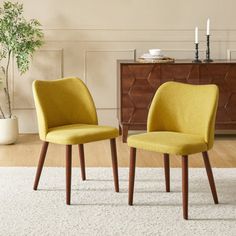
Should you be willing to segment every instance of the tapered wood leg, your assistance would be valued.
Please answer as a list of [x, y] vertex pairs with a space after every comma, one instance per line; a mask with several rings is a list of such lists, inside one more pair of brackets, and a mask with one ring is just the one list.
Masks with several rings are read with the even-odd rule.
[[48, 142], [43, 142], [42, 148], [41, 151], [39, 160], [36, 174], [34, 185], [33, 189], [36, 190], [37, 190], [38, 185], [41, 174], [45, 159], [48, 147], [49, 142], [48, 144]]
[[183, 207], [183, 218], [187, 220], [188, 218], [188, 156], [182, 156], [182, 191]]
[[123, 143], [126, 143], [127, 142], [128, 132], [129, 126], [127, 125], [123, 125], [122, 128], [122, 139]]
[[136, 148], [131, 147], [130, 150], [130, 159], [129, 176], [129, 190], [128, 203], [129, 205], [133, 205], [133, 196], [134, 188], [135, 174], [136, 158]]
[[218, 204], [218, 200], [217, 193], [216, 189], [213, 175], [211, 165], [209, 159], [208, 154], [207, 152], [203, 152], [202, 155], [203, 155], [203, 159], [204, 161], [207, 174], [210, 186], [214, 201], [215, 204]]
[[82, 144], [80, 144], [78, 145], [79, 151], [80, 164], [81, 170], [81, 174], [82, 180], [86, 180], [85, 164], [84, 153], [84, 145]]
[[117, 192], [119, 192], [119, 185], [118, 168], [117, 155], [116, 144], [116, 140], [114, 139], [110, 139], [111, 154], [112, 160], [113, 176], [114, 180], [115, 190]]
[[71, 156], [72, 145], [66, 145], [66, 204], [69, 205], [70, 205], [71, 191], [71, 158], [72, 154]]
[[165, 152], [164, 157], [164, 164], [165, 176], [166, 188], [166, 192], [170, 192], [170, 171], [169, 158], [169, 154], [166, 154]]
[[120, 125], [119, 126], [119, 135], [122, 135], [122, 129]]

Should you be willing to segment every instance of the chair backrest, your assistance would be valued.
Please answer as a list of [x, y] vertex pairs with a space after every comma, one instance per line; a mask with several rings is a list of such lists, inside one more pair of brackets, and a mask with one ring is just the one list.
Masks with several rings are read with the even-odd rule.
[[158, 88], [151, 105], [148, 116], [147, 128], [148, 132], [155, 131], [169, 131], [200, 135], [202, 136], [207, 144], [209, 149], [213, 146], [214, 138], [214, 132], [216, 112], [218, 104], [219, 91], [217, 85], [193, 85], [175, 82], [166, 82]]
[[54, 127], [60, 126], [80, 123], [81, 124], [98, 124], [97, 115], [95, 105], [89, 91], [83, 81], [77, 78], [65, 78], [56, 80], [48, 81], [37, 81], [37, 80], [33, 82], [33, 92], [35, 103], [38, 121], [39, 129], [39, 134], [41, 139], [45, 139], [48, 129]]

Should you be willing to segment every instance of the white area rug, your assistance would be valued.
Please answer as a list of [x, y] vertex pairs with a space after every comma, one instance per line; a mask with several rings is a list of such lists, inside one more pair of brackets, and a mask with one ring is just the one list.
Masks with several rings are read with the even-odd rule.
[[166, 193], [163, 170], [158, 168], [154, 169], [146, 168], [137, 168], [134, 199], [134, 206], [127, 206], [128, 169], [120, 167], [120, 193], [114, 193], [112, 173], [111, 168], [87, 168], [87, 181], [81, 182], [80, 171], [77, 167], [73, 169], [72, 188], [72, 206], [65, 205], [65, 170], [61, 168], [44, 168], [38, 191], [33, 191], [32, 189], [36, 168], [0, 168], [0, 235], [95, 235], [203, 235], [236, 235], [236, 169], [213, 169], [220, 205], [214, 205], [206, 174], [204, 169], [190, 169], [189, 221], [183, 220], [182, 215], [181, 174], [181, 169], [171, 169], [171, 193]]

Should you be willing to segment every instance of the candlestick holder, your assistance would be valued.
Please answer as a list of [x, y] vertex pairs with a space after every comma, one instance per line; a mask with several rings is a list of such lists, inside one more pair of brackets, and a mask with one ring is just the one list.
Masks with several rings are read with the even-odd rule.
[[210, 58], [210, 35], [206, 35], [207, 37], [207, 43], [206, 56], [206, 60], [205, 58], [204, 62], [209, 62], [207, 63], [212, 62], [214, 61], [211, 59]]
[[194, 63], [201, 63], [201, 60], [199, 60], [198, 51], [198, 43], [195, 43], [195, 60], [191, 61]]

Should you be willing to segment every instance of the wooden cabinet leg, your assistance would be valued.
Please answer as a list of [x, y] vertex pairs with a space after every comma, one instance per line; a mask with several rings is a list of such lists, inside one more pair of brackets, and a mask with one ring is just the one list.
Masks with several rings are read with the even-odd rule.
[[127, 125], [123, 125], [123, 129], [122, 132], [123, 130], [122, 135], [122, 140], [125, 144], [127, 142], [128, 132], [128, 130], [129, 126]]
[[119, 127], [119, 135], [122, 135], [122, 129], [120, 124]]

